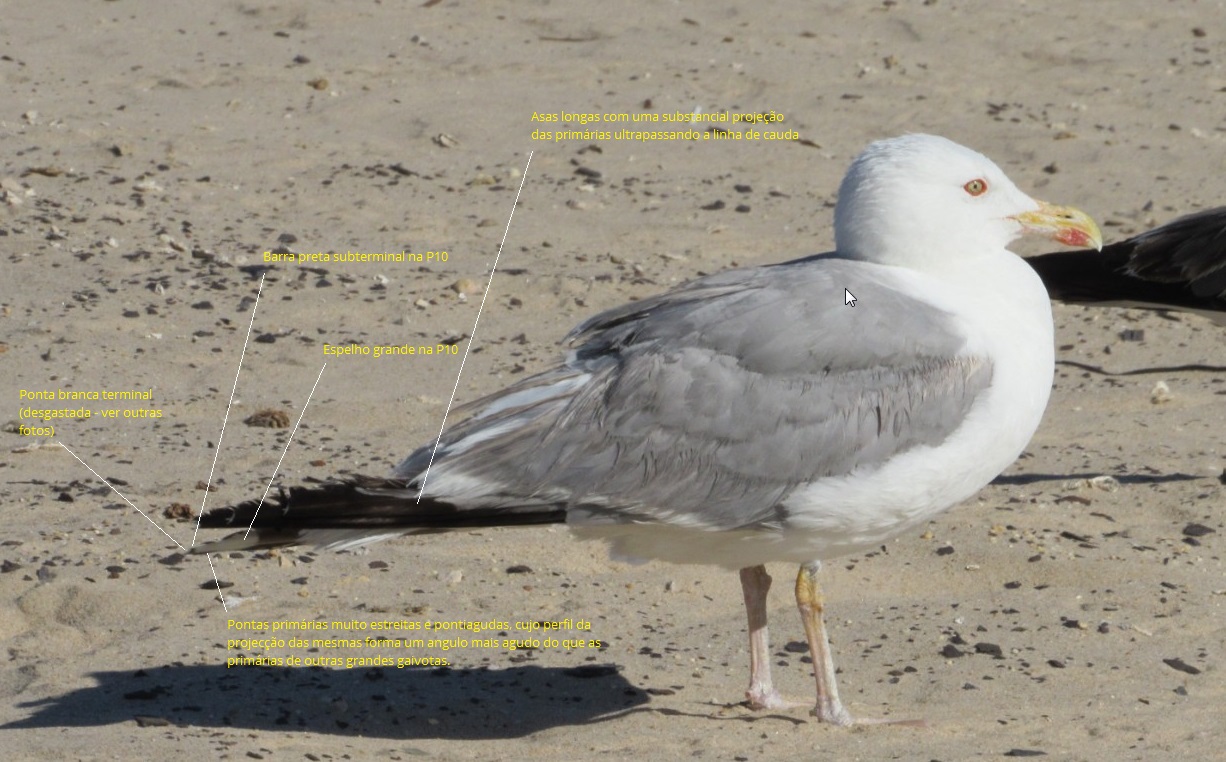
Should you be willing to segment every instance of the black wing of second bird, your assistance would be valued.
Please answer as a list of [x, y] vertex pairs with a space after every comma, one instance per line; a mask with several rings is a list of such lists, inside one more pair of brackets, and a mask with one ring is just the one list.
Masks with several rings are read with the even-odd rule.
[[1202, 314], [1220, 324], [1226, 324], [1226, 207], [1218, 207], [1188, 215], [1123, 241], [1105, 246], [1100, 253], [1092, 250], [1062, 251], [1031, 257], [1027, 260], [1042, 278], [1052, 298], [1066, 303], [1181, 310]]

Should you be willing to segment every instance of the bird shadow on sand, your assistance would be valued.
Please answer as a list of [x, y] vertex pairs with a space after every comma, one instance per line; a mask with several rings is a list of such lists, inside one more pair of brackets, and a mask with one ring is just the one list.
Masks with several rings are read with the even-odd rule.
[[132, 722], [142, 726], [226, 727], [284, 732], [296, 730], [347, 736], [481, 740], [523, 737], [547, 728], [597, 723], [649, 702], [648, 693], [630, 684], [613, 666], [587, 665], [577, 668], [519, 666], [507, 669], [396, 668], [330, 669], [315, 667], [244, 667], [227, 669], [224, 665], [169, 665], [133, 671], [95, 672], [91, 676], [98, 684], [59, 696], [16, 704], [19, 708], [33, 711], [29, 717], [5, 724], [2, 729], [29, 729], [59, 727], [91, 727]]
[[[1028, 473], [997, 476], [990, 484], [996, 485], [1026, 485], [1049, 481], [1063, 482], [1093, 479], [1105, 475], [1097, 472], [1084, 474], [1070, 473], [1062, 474]], [[1213, 478], [1207, 476], [1177, 473], [1171, 474], [1151, 474], [1109, 475], [1122, 485], [1157, 484], [1203, 480]]]

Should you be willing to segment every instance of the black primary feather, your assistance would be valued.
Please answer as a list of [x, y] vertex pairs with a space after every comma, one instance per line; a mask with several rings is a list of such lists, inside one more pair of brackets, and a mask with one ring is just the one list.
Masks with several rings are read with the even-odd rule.
[[1105, 247], [1102, 252], [1087, 250], [1057, 252], [1035, 256], [1027, 260], [1040, 276], [1052, 298], [1067, 303], [1130, 306], [1149, 309], [1170, 309], [1197, 312], [1222, 323], [1226, 321], [1226, 207], [1216, 207], [1179, 218], [1157, 228]]

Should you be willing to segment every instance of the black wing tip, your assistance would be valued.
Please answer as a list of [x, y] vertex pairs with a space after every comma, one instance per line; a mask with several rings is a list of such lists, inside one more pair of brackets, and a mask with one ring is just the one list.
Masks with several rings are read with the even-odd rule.
[[1101, 253], [1090, 250], [1062, 251], [1030, 257], [1026, 260], [1040, 275], [1053, 299], [1076, 304], [1117, 304], [1149, 309], [1171, 309], [1226, 314], [1226, 207], [1216, 207], [1186, 215], [1122, 241], [1105, 246]]
[[565, 506], [544, 503], [500, 506], [465, 506], [437, 497], [424, 496], [419, 500], [417, 482], [405, 479], [357, 476], [344, 479], [279, 490], [275, 496], [209, 510], [200, 519], [201, 528], [241, 530], [266, 535], [269, 539], [268, 547], [289, 544], [309, 530], [352, 531], [362, 533], [431, 532], [506, 526], [525, 526], [566, 522]]
[[276, 526], [282, 524], [290, 513], [300, 509], [304, 519], [311, 514], [318, 515], [329, 510], [341, 510], [346, 506], [374, 502], [389, 502], [398, 498], [374, 495], [377, 490], [400, 491], [412, 491], [416, 487], [410, 480], [357, 475], [350, 477], [324, 481], [307, 479], [309, 484], [278, 489], [276, 493], [260, 499], [254, 499], [233, 505], [208, 510], [201, 517], [200, 524], [201, 528], [233, 528], [237, 526]]

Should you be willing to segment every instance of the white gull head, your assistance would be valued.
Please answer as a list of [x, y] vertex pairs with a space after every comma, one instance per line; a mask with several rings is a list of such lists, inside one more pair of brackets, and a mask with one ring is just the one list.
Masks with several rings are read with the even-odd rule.
[[930, 271], [959, 266], [974, 258], [1000, 255], [1009, 243], [1023, 233], [1036, 233], [1070, 245], [1101, 247], [1101, 235], [1091, 219], [1079, 210], [1047, 204], [1027, 196], [987, 157], [947, 139], [931, 135], [913, 134], [871, 143], [854, 161], [841, 183], [835, 215], [836, 252], [841, 257]]

